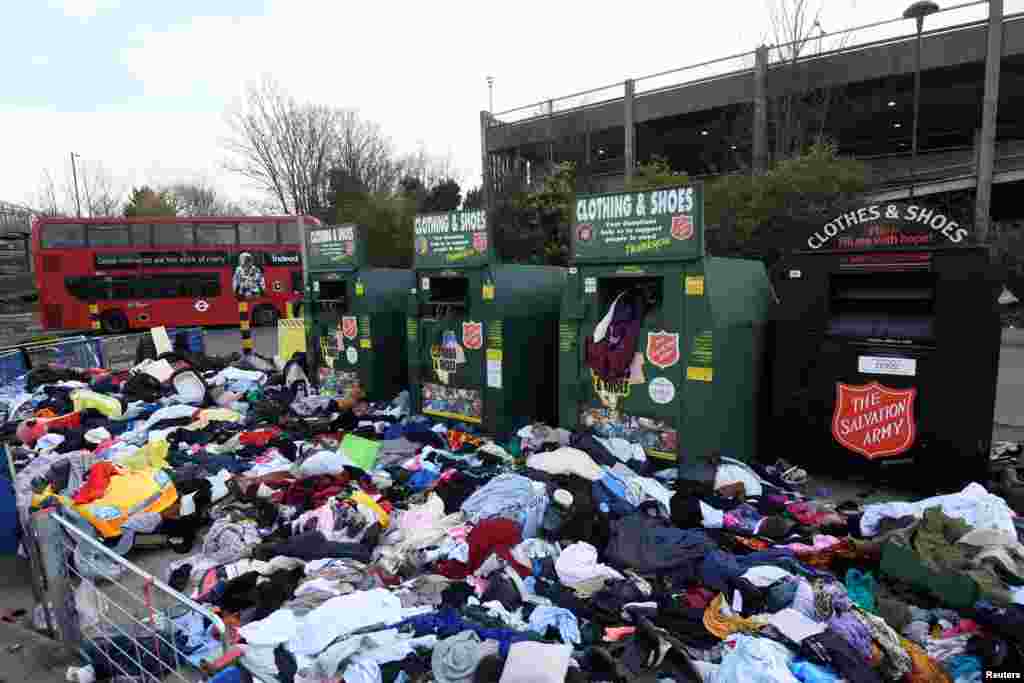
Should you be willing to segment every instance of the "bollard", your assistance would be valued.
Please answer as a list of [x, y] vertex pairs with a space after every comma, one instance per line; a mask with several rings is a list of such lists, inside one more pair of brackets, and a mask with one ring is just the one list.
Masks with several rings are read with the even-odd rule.
[[239, 314], [239, 327], [241, 340], [242, 354], [246, 355], [253, 352], [253, 343], [251, 335], [250, 323], [248, 314], [249, 302], [239, 302], [238, 306]]
[[100, 331], [101, 326], [99, 318], [99, 311], [98, 304], [90, 303], [88, 305], [90, 328], [94, 331]]

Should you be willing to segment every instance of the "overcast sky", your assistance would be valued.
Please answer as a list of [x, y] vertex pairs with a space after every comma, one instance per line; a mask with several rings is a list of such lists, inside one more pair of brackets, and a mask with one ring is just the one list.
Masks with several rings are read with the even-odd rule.
[[[496, 111], [747, 50], [769, 39], [767, 0], [716, 2], [521, 0], [515, 2], [308, 0], [6, 0], [0, 58], [4, 75], [0, 100], [0, 200], [34, 205], [43, 171], [49, 168], [59, 185], [70, 179], [69, 151], [77, 152], [86, 164], [102, 163], [125, 185], [205, 178], [236, 200], [259, 195], [220, 167], [226, 155], [218, 141], [226, 134], [224, 111], [248, 83], [270, 73], [296, 98], [358, 109], [362, 116], [377, 121], [403, 152], [422, 144], [433, 154], [451, 154], [466, 186], [477, 185], [480, 167], [479, 111], [488, 107], [487, 75], [495, 77], [494, 102]], [[824, 0], [821, 24], [830, 31], [897, 16], [904, 5], [886, 0]], [[982, 8], [942, 15], [947, 23], [985, 16]], [[1007, 0], [1007, 12], [1022, 8], [1023, 0]]]

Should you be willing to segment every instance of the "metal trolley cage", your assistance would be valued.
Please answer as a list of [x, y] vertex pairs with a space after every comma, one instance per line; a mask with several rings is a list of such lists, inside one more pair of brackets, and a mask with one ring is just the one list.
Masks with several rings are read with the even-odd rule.
[[212, 611], [172, 588], [103, 544], [55, 509], [35, 514], [32, 526], [41, 557], [48, 606], [53, 612], [56, 634], [69, 649], [95, 668], [98, 679], [123, 676], [149, 683], [175, 680], [190, 683], [204, 676], [201, 664], [214, 662], [227, 652], [230, 635], [223, 621]]
[[[6, 384], [27, 373], [33, 368], [52, 363], [66, 366], [84, 368], [100, 367], [108, 369], [124, 369], [135, 364], [136, 351], [141, 338], [148, 336], [150, 332], [140, 332], [122, 335], [89, 337], [82, 335], [26, 343], [0, 350], [0, 384]], [[173, 338], [183, 332], [188, 350], [195, 353], [205, 352], [204, 332], [201, 327], [169, 329], [168, 334]]]

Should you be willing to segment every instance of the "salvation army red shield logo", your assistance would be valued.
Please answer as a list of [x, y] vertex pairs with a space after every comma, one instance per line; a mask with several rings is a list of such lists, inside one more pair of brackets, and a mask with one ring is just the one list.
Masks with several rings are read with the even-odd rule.
[[915, 388], [903, 389], [893, 389], [873, 382], [862, 386], [837, 383], [832, 432], [836, 441], [846, 448], [870, 459], [874, 459], [902, 454], [913, 445], [916, 435], [916, 425], [914, 413]]
[[355, 339], [357, 336], [357, 318], [354, 316], [344, 316], [342, 319], [342, 333], [344, 338], [349, 339]]
[[680, 360], [679, 339], [679, 333], [660, 332], [648, 332], [646, 354], [648, 359], [651, 364], [661, 369], [666, 369], [676, 364]]
[[477, 232], [473, 233], [472, 240], [473, 248], [478, 252], [482, 253], [487, 250], [488, 242], [488, 238], [486, 232]]
[[578, 226], [577, 231], [577, 239], [581, 242], [589, 242], [593, 236], [593, 230], [591, 224], [583, 224]]
[[673, 215], [671, 225], [671, 235], [674, 239], [682, 241], [691, 239], [694, 233], [693, 224], [690, 215]]
[[463, 346], [467, 349], [478, 350], [482, 348], [482, 322], [464, 322], [462, 325]]
[[354, 241], [344, 241], [343, 246], [344, 252], [346, 256], [352, 256], [354, 253]]

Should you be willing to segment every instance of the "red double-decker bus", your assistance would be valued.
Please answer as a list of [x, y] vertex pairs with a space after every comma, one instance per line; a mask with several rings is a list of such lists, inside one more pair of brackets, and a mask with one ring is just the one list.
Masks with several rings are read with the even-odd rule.
[[[249, 307], [252, 325], [272, 325], [285, 313], [286, 303], [301, 298], [301, 260], [297, 219], [293, 216], [271, 217], [162, 217], [85, 219], [41, 217], [33, 221], [32, 246], [43, 329], [90, 329], [89, 304], [97, 304], [102, 331], [117, 334], [135, 328], [175, 326], [237, 325], [239, 313], [232, 282], [240, 259], [258, 269], [259, 276], [247, 279]], [[320, 224], [314, 217], [303, 217], [305, 225]]]

